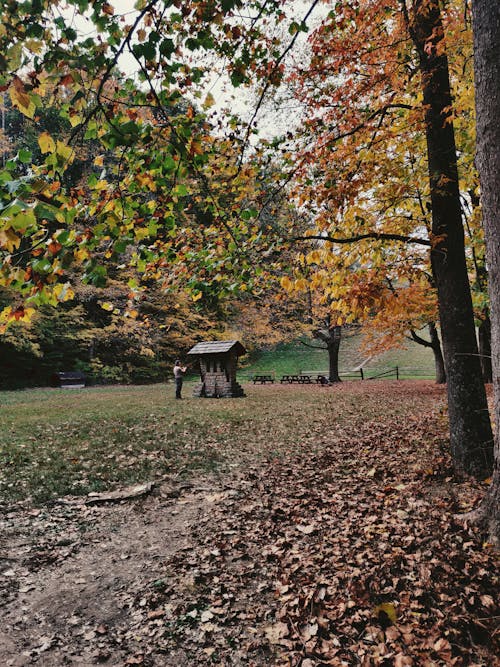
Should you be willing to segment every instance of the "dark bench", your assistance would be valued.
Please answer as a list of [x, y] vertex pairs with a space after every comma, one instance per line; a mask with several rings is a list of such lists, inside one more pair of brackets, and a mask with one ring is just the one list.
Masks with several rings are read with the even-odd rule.
[[51, 377], [51, 386], [61, 388], [84, 388], [86, 385], [86, 379], [84, 374], [80, 372], [75, 371], [73, 372], [58, 372], [54, 373]]
[[272, 375], [268, 374], [260, 374], [258, 375], [254, 375], [253, 378], [253, 383], [255, 384], [258, 382], [262, 384], [264, 384], [267, 382], [274, 383], [274, 378]]

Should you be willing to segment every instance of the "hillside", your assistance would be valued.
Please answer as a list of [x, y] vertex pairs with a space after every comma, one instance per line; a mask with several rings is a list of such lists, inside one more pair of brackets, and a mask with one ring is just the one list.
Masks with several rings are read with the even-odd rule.
[[[407, 341], [404, 349], [395, 349], [372, 358], [368, 357], [360, 351], [361, 337], [358, 333], [343, 337], [340, 348], [339, 363], [341, 373], [351, 371], [360, 367], [374, 372], [385, 368], [398, 366], [402, 377], [434, 378], [434, 365], [432, 351], [411, 341]], [[287, 373], [297, 373], [301, 371], [327, 370], [328, 366], [328, 356], [326, 350], [312, 348], [308, 345], [318, 345], [318, 341], [303, 339], [290, 343], [278, 345], [274, 349], [261, 351], [255, 354], [242, 365], [241, 373], [243, 377], [252, 375], [256, 370], [269, 371], [274, 370], [277, 376]]]

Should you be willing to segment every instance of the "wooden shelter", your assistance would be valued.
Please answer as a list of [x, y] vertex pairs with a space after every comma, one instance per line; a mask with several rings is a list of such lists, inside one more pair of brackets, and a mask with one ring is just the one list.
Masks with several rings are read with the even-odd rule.
[[193, 392], [193, 396], [214, 398], [239, 397], [245, 396], [243, 389], [236, 379], [237, 358], [245, 354], [246, 350], [240, 342], [234, 341], [206, 341], [198, 343], [188, 352], [189, 356], [198, 358], [200, 369], [201, 383], [196, 386]]

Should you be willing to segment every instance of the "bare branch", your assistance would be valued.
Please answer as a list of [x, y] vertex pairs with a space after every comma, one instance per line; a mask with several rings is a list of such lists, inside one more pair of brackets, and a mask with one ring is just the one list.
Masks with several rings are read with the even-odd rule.
[[424, 339], [417, 334], [414, 330], [410, 330], [411, 339], [415, 342], [426, 347], [432, 348], [434, 347], [432, 343], [431, 342]]
[[310, 348], [316, 349], [327, 350], [328, 348], [326, 347], [313, 345], [305, 342], [304, 341], [300, 341], [302, 345], [303, 345]]
[[334, 244], [348, 244], [358, 242], [363, 240], [396, 241], [411, 244], [416, 244], [431, 247], [431, 243], [429, 240], [398, 234], [372, 232], [370, 233], [358, 235], [346, 238], [319, 235], [307, 235], [294, 237], [291, 241], [296, 241], [319, 240]]
[[[299, 31], [297, 31], [287, 46], [276, 61], [273, 68], [269, 74], [263, 88], [256, 105], [252, 116], [247, 126], [247, 130], [243, 141], [241, 155], [240, 153], [239, 167], [242, 163], [244, 158], [244, 152], [249, 140], [252, 126], [256, 118], [271, 84], [272, 77], [277, 71], [280, 65], [286, 56], [292, 49], [299, 35]], [[317, 5], [319, 4], [320, 0], [314, 0], [302, 20], [302, 23], [305, 23], [312, 13]]]

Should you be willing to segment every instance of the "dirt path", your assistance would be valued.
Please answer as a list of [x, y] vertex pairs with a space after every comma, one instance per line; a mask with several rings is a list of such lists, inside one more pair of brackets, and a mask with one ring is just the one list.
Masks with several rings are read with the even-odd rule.
[[171, 485], [162, 486], [146, 499], [88, 507], [79, 500], [55, 507], [49, 512], [34, 510], [27, 515], [11, 514], [4, 523], [2, 553], [3, 589], [2, 630], [0, 637], [0, 665], [17, 666], [33, 664], [48, 665], [66, 665], [123, 664], [134, 657], [134, 621], [135, 605], [144, 591], [163, 579], [165, 559], [176, 553], [189, 552], [192, 548], [192, 528], [205, 510], [204, 498], [211, 492], [208, 487], [198, 484], [196, 488], [183, 484], [173, 491]]

